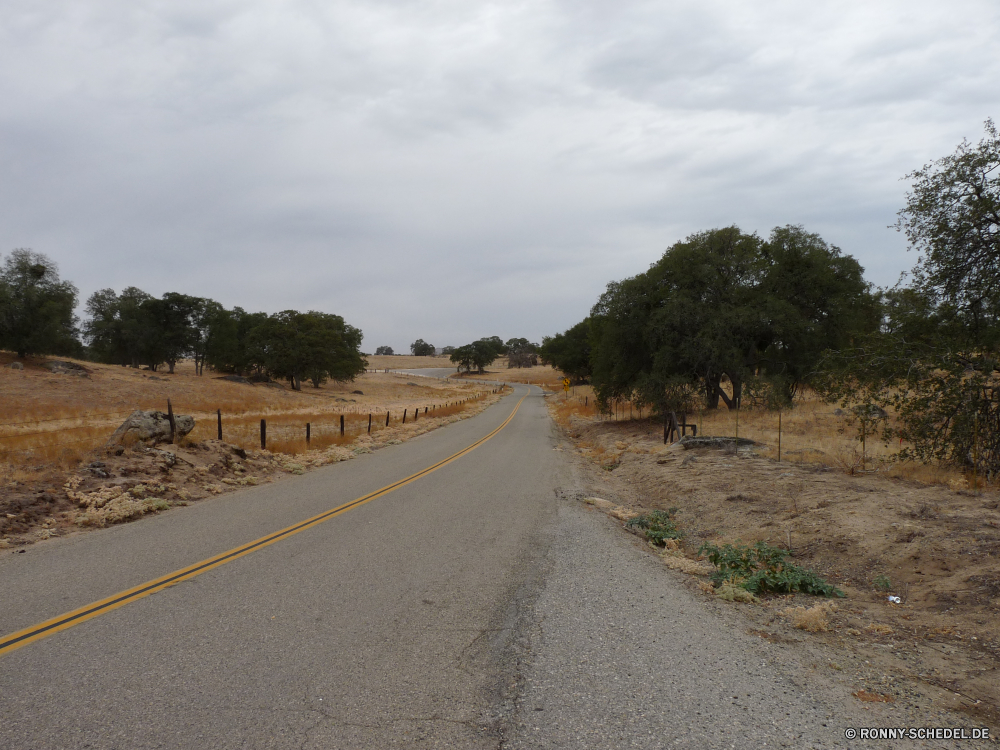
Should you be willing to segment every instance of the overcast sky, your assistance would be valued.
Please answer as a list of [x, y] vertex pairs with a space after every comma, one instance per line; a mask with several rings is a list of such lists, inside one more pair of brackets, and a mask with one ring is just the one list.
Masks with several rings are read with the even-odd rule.
[[441, 347], [489, 335], [540, 339], [582, 320], [608, 281], [644, 271], [670, 245], [693, 232], [733, 224], [765, 236], [775, 225], [801, 224], [860, 259], [870, 282], [889, 285], [916, 260], [892, 225], [908, 187], [903, 175], [952, 151], [963, 138], [979, 141], [984, 119], [1000, 115], [1000, 4], [996, 0], [807, 2], [778, 0], [451, 2], [192, 0], [70, 1], [0, 0], [0, 253], [27, 246], [52, 258], [85, 299], [99, 288], [137, 286], [156, 295], [175, 290], [254, 310], [315, 309], [336, 313], [364, 331], [366, 352], [386, 343], [401, 351], [419, 336]]

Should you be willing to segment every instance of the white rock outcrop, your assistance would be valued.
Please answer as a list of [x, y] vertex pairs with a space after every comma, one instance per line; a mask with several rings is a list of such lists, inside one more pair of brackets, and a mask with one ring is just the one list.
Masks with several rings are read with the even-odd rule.
[[[131, 414], [111, 436], [107, 442], [107, 446], [121, 445], [127, 442], [141, 442], [154, 444], [169, 441], [171, 432], [167, 414], [159, 411], [143, 411], [137, 410]], [[175, 439], [185, 436], [192, 431], [196, 423], [192, 416], [184, 415], [174, 415], [175, 429], [174, 435]]]

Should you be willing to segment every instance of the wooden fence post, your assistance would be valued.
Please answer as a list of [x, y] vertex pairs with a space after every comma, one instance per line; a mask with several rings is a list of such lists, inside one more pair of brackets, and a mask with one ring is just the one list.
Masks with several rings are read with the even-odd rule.
[[403, 413], [402, 420], [402, 424], [405, 424], [407, 411], [405, 408]]
[[419, 407], [416, 407], [414, 413], [414, 421], [416, 421], [419, 415]]
[[168, 420], [170, 427], [170, 443], [173, 444], [175, 439], [175, 421], [173, 413], [172, 406], [170, 399], [168, 397], [167, 402], [167, 412]]
[[345, 433], [345, 423], [344, 416], [342, 413], [340, 416], [340, 434], [342, 437]]
[[222, 428], [222, 424], [221, 409], [217, 409], [217, 414], [218, 439], [221, 442], [223, 438]]
[[311, 439], [311, 424], [307, 422], [306, 425], [306, 441], [307, 445], [310, 443]]
[[370, 435], [372, 423], [372, 414], [370, 411], [369, 416], [368, 427], [367, 431]]
[[260, 434], [261, 450], [266, 450], [266, 420], [261, 418], [260, 427]]
[[782, 414], [779, 408], [778, 417], [778, 431], [777, 454], [777, 461], [780, 462], [781, 460], [781, 446], [782, 418]]
[[387, 411], [386, 422], [386, 427], [390, 426], [389, 425], [390, 419], [390, 413], [391, 412]]

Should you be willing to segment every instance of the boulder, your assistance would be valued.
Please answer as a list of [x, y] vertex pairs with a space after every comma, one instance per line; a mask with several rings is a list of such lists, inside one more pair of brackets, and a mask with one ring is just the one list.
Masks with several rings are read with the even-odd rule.
[[697, 448], [732, 448], [737, 445], [741, 448], [746, 447], [750, 447], [758, 445], [756, 441], [746, 438], [703, 436], [698, 437], [690, 436], [684, 436], [674, 444], [682, 446], [686, 450]]
[[[170, 440], [170, 424], [166, 413], [158, 411], [141, 411], [137, 410], [130, 415], [116, 431], [112, 434], [107, 443], [108, 447], [134, 441], [154, 444]], [[195, 423], [193, 416], [183, 415], [175, 415], [175, 439], [185, 436], [193, 430]]]
[[6, 366], [14, 370], [23, 370], [24, 368], [23, 363], [15, 361]]
[[872, 404], [864, 404], [853, 407], [851, 410], [856, 416], [863, 419], [876, 420], [880, 420], [887, 419], [888, 414], [884, 409]]
[[89, 371], [82, 366], [72, 362], [52, 360], [44, 363], [44, 367], [54, 374], [67, 374], [73, 376], [89, 378]]

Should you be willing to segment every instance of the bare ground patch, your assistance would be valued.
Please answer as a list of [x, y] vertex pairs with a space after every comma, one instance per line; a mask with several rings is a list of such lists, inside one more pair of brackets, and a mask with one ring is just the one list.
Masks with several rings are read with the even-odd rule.
[[[977, 720], [1000, 721], [1000, 513], [997, 494], [869, 475], [854, 476], [821, 464], [779, 462], [749, 450], [693, 449], [664, 445], [649, 421], [606, 421], [553, 408], [554, 415], [590, 466], [594, 490], [619, 519], [650, 510], [676, 508], [678, 525], [687, 533], [678, 551], [693, 562], [702, 542], [764, 542], [791, 550], [790, 562], [815, 571], [848, 595], [832, 604], [804, 595], [763, 597], [759, 604], [734, 604], [746, 618], [748, 631], [777, 644], [811, 649], [816, 669], [833, 672], [853, 693], [904, 702], [911, 707], [965, 711]], [[715, 594], [705, 578], [692, 569], [691, 588]], [[662, 553], [670, 568], [683, 570], [683, 565], [667, 560], [679, 552]]]

